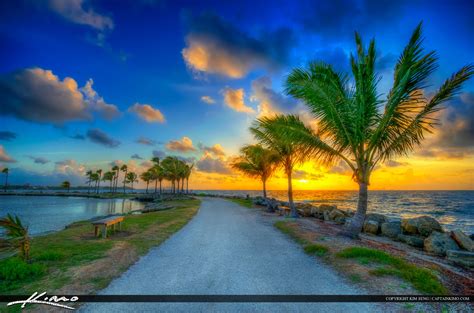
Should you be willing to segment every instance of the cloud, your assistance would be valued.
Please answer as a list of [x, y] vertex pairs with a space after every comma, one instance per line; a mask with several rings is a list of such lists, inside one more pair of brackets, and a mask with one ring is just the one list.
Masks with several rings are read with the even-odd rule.
[[166, 157], [166, 153], [164, 151], [158, 150], [153, 150], [152, 153], [153, 157], [157, 157], [161, 159], [164, 159]]
[[94, 11], [94, 9], [90, 7], [86, 9], [82, 6], [84, 5], [83, 0], [49, 0], [49, 7], [55, 12], [60, 15], [64, 18], [74, 23], [85, 25], [87, 25], [95, 29], [103, 31], [106, 30], [110, 30], [114, 28], [114, 24], [111, 18], [100, 14]]
[[133, 112], [146, 121], [150, 123], [155, 122], [162, 123], [166, 122], [164, 116], [161, 112], [161, 111], [150, 106], [152, 105], [135, 103], [135, 104], [128, 109], [129, 112]]
[[173, 151], [183, 152], [196, 151], [196, 149], [193, 145], [192, 140], [188, 137], [184, 136], [181, 140], [172, 140], [167, 143], [166, 146], [167, 149]]
[[206, 146], [201, 143], [200, 142], [198, 146], [201, 151], [210, 153], [216, 156], [225, 156], [225, 152], [223, 148], [220, 144], [216, 144], [212, 146]]
[[293, 33], [290, 29], [282, 28], [272, 32], [264, 33], [256, 37], [242, 31], [233, 25], [212, 14], [207, 13], [196, 17], [188, 15], [186, 21], [188, 32], [185, 40], [187, 45], [182, 51], [183, 58], [189, 68], [197, 72], [218, 74], [233, 78], [241, 78], [254, 69], [259, 68], [274, 69], [287, 62], [290, 49], [295, 41]]
[[50, 70], [46, 70], [39, 68], [30, 68], [7, 74], [0, 77], [0, 98], [2, 98], [2, 105], [0, 108], [0, 115], [10, 115], [23, 120], [41, 123], [51, 123], [60, 125], [68, 121], [80, 121], [91, 120], [93, 116], [90, 112], [97, 112], [107, 118], [111, 118], [118, 113], [118, 109], [113, 105], [107, 104], [102, 100], [92, 88], [92, 80], [89, 80], [83, 88], [79, 89], [76, 81], [70, 77], [65, 77], [62, 81]]
[[233, 172], [231, 170], [225, 161], [221, 158], [213, 158], [211, 154], [207, 153], [205, 153], [201, 158], [199, 161], [197, 161], [196, 165], [199, 171], [204, 172], [210, 173], [229, 174]]
[[445, 108], [439, 115], [440, 124], [435, 131], [434, 135], [429, 138], [423, 143], [421, 148], [416, 154], [427, 157], [450, 158], [462, 158], [470, 155], [474, 155], [474, 92], [464, 92], [459, 96], [446, 103]]
[[242, 88], [238, 89], [232, 89], [228, 87], [222, 91], [224, 98], [224, 103], [229, 107], [238, 112], [249, 113], [254, 113], [255, 111], [244, 103], [244, 91]]
[[397, 167], [409, 165], [409, 163], [405, 162], [400, 162], [393, 160], [389, 160], [385, 162], [384, 165], [388, 167]]
[[133, 159], [143, 160], [143, 159], [140, 155], [136, 154], [134, 154], [130, 157]]
[[318, 179], [324, 178], [325, 175], [322, 173], [312, 173], [307, 171], [301, 170], [295, 170], [292, 176], [295, 179], [314, 180], [320, 180]]
[[144, 145], [148, 145], [151, 146], [156, 144], [157, 143], [153, 140], [145, 137], [141, 137], [137, 139], [136, 142]]
[[17, 162], [16, 161], [16, 160], [9, 156], [2, 145], [0, 145], [0, 162], [11, 163]]
[[91, 110], [98, 112], [102, 115], [103, 118], [110, 120], [120, 115], [120, 113], [116, 106], [112, 104], [107, 104], [102, 97], [100, 97], [97, 93], [92, 87], [93, 83], [94, 83], [92, 79], [89, 79], [86, 84], [81, 90], [85, 96], [85, 101], [88, 105]]
[[215, 101], [212, 97], [208, 96], [202, 96], [200, 99], [201, 101], [206, 103], [209, 104], [214, 104], [215, 102]]
[[86, 135], [92, 142], [103, 145], [107, 147], [113, 148], [118, 146], [119, 144], [120, 146], [120, 141], [118, 141], [110, 137], [105, 133], [102, 131], [98, 129], [91, 129], [87, 131]]
[[0, 140], [9, 141], [16, 139], [17, 135], [16, 133], [8, 131], [0, 131]]
[[34, 163], [39, 164], [45, 164], [50, 162], [50, 160], [46, 159], [47, 158], [41, 157], [30, 156], [28, 157], [34, 161]]
[[87, 138], [83, 135], [81, 134], [77, 134], [69, 137], [72, 139], [80, 140], [84, 140]]
[[288, 113], [298, 113], [298, 111], [302, 109], [302, 106], [298, 104], [298, 102], [292, 98], [286, 97], [272, 89], [271, 84], [272, 86], [271, 80], [268, 76], [264, 76], [252, 81], [251, 87], [252, 85], [252, 92], [251, 101], [255, 101], [259, 102], [259, 116], [268, 116], [273, 114]]
[[351, 168], [345, 162], [341, 160], [339, 163], [333, 166], [329, 169], [328, 173], [344, 175], [349, 174], [353, 173], [352, 172]]

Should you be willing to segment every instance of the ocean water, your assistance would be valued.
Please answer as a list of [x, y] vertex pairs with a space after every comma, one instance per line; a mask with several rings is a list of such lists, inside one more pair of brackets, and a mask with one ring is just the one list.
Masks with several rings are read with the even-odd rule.
[[0, 218], [8, 214], [8, 213], [19, 216], [24, 224], [28, 226], [31, 235], [36, 235], [46, 233], [63, 229], [68, 224], [81, 220], [89, 219], [96, 216], [100, 216], [112, 214], [125, 213], [143, 208], [144, 204], [140, 202], [136, 201], [121, 199], [100, 199], [76, 197], [33, 196], [0, 196]]
[[[393, 219], [399, 219], [405, 217], [414, 217], [422, 215], [434, 216], [447, 230], [460, 229], [469, 234], [474, 233], [474, 191], [369, 191], [369, 198], [368, 211], [383, 214]], [[308, 202], [318, 204], [325, 203], [337, 205], [340, 209], [350, 209], [355, 210], [357, 205], [357, 191], [294, 191], [294, 197], [295, 201], [302, 202]], [[260, 196], [263, 192], [252, 190], [224, 190], [220, 191], [214, 190], [196, 190], [193, 192], [201, 192], [225, 195], [235, 195], [244, 196], [248, 194], [251, 196]], [[268, 196], [273, 197], [280, 200], [287, 201], [287, 191], [268, 191]]]

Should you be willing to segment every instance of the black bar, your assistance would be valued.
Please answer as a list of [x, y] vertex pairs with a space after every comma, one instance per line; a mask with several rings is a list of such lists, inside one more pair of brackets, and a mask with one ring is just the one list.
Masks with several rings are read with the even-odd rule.
[[[272, 302], [276, 303], [281, 302], [299, 302], [303, 303], [318, 302], [473, 302], [473, 296], [466, 295], [458, 296], [447, 296], [441, 295], [437, 296], [401, 295], [56, 295], [58, 298], [65, 297], [69, 299], [73, 297], [77, 297], [77, 302], [147, 302], [180, 303], [204, 303], [208, 302], [217, 303], [234, 303], [238, 302], [243, 303], [255, 303], [259, 302], [266, 303]], [[0, 295], [0, 302], [10, 302], [30, 299], [31, 295]], [[50, 297], [54, 295], [44, 295]], [[65, 304], [69, 302], [62, 302]]]

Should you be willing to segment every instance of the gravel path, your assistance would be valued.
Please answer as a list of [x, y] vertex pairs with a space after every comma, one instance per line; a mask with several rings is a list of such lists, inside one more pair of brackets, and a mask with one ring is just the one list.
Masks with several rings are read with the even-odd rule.
[[[359, 294], [364, 292], [350, 285], [332, 270], [312, 257], [305, 254], [300, 247], [274, 228], [256, 212], [222, 199], [214, 198], [203, 198], [200, 210], [189, 224], [157, 248], [153, 249], [119, 278], [113, 281], [101, 294], [242, 294]], [[96, 303], [83, 306], [80, 312], [282, 312], [374, 312], [379, 310], [373, 304], [329, 303], [105, 303]]]

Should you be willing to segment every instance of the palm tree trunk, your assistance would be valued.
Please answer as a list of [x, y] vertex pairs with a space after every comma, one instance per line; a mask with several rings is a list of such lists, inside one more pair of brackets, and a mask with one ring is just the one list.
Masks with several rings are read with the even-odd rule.
[[266, 179], [264, 179], [262, 180], [263, 186], [263, 195], [264, 199], [267, 199], [266, 183]]
[[91, 179], [89, 178], [88, 192], [88, 195], [90, 193], [91, 183]]
[[100, 178], [98, 181], [97, 190], [97, 194], [99, 194], [100, 190]]
[[155, 182], [155, 187], [154, 192], [156, 195], [157, 191], [157, 185], [158, 179], [156, 179]]
[[190, 193], [189, 192], [189, 178], [186, 178], [186, 194]]
[[342, 233], [352, 238], [357, 238], [359, 234], [362, 229], [366, 214], [368, 201], [368, 183], [364, 182], [359, 182], [359, 194], [358, 199], [357, 210], [346, 230]]
[[160, 185], [159, 191], [160, 189], [160, 196], [162, 193], [162, 182], [160, 179], [159, 184], [160, 184], [159, 187]]
[[149, 183], [149, 181], [147, 181], [146, 192], [147, 193], [148, 193]]
[[293, 199], [292, 180], [292, 172], [291, 168], [288, 172], [287, 170], [288, 182], [288, 196], [291, 212], [290, 216], [294, 218], [298, 218], [299, 217], [294, 204]]
[[6, 174], [5, 181], [4, 192], [8, 191], [7, 190], [8, 182], [8, 171]]
[[127, 171], [125, 171], [125, 174], [123, 184], [123, 192], [125, 195], [125, 191], [126, 181]]

